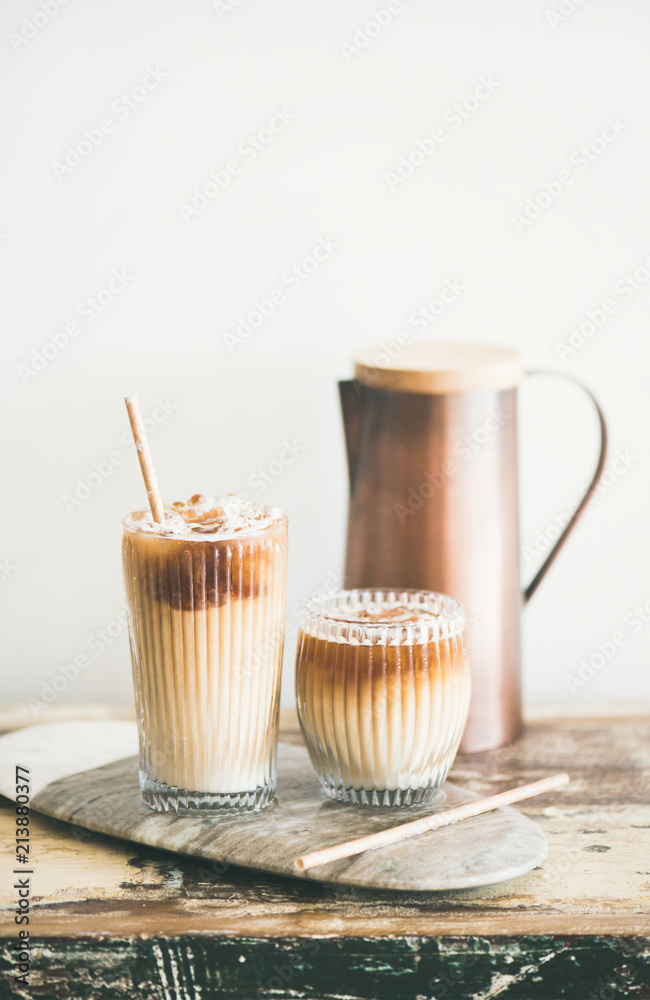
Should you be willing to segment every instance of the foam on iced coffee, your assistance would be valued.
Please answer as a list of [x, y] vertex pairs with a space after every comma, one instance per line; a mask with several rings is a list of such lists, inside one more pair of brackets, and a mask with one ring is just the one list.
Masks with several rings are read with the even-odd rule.
[[325, 613], [324, 617], [331, 620], [372, 625], [389, 624], [409, 624], [431, 619], [438, 616], [434, 611], [415, 604], [401, 604], [390, 606], [376, 602], [372, 602], [354, 609], [333, 609]]
[[[357, 645], [373, 645], [377, 642], [378, 630], [385, 626], [382, 642], [388, 645], [410, 645], [430, 642], [432, 633], [431, 628], [438, 639], [447, 637], [464, 627], [464, 613], [460, 607], [455, 617], [442, 615], [438, 606], [412, 601], [407, 602], [385, 601], [365, 601], [363, 602], [330, 607], [311, 619], [310, 634], [328, 641]], [[345, 627], [337, 630], [338, 624]]]
[[164, 507], [164, 520], [160, 523], [155, 521], [149, 508], [135, 511], [126, 519], [125, 524], [138, 530], [166, 536], [170, 535], [188, 540], [203, 535], [227, 537], [259, 531], [284, 520], [280, 509], [258, 505], [247, 499], [234, 494], [219, 497], [196, 494], [186, 501], [177, 501]]

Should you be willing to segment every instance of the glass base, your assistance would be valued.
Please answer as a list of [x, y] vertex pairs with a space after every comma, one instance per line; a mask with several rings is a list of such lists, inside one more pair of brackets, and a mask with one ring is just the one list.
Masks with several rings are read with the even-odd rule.
[[345, 788], [341, 786], [332, 786], [321, 780], [321, 784], [327, 796], [338, 801], [362, 806], [385, 807], [407, 807], [427, 803], [433, 803], [442, 798], [442, 792], [439, 786], [415, 789], [396, 789], [390, 790]]
[[140, 785], [143, 799], [147, 806], [158, 812], [169, 812], [181, 815], [194, 815], [198, 813], [217, 812], [221, 813], [256, 812], [271, 805], [274, 801], [275, 788], [269, 785], [262, 786], [250, 791], [218, 793], [210, 793], [191, 791], [156, 782], [140, 774]]

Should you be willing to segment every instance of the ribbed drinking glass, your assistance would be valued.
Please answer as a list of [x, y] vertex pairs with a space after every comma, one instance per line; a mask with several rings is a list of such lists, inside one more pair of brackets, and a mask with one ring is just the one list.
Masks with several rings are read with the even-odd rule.
[[339, 800], [362, 805], [405, 806], [434, 799], [442, 786], [456, 754], [468, 714], [470, 691], [470, 677], [465, 645], [465, 615], [459, 602], [445, 595], [419, 590], [353, 590], [306, 602], [301, 618], [296, 665], [296, 690], [299, 719], [310, 756], [326, 795]]

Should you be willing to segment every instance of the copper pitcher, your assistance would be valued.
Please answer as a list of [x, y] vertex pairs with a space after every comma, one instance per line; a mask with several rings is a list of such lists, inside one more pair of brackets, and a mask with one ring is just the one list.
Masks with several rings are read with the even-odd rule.
[[391, 358], [385, 348], [370, 348], [355, 357], [355, 379], [339, 383], [349, 467], [350, 490], [345, 587], [419, 588], [450, 594], [464, 603], [468, 619], [468, 642], [473, 690], [470, 713], [461, 749], [468, 752], [495, 748], [515, 738], [521, 730], [520, 619], [522, 606], [531, 598], [594, 493], [606, 462], [607, 434], [603, 412], [591, 392], [578, 382], [596, 407], [602, 440], [596, 470], [585, 494], [533, 580], [522, 590], [520, 579], [520, 551], [518, 509], [517, 387], [524, 375], [555, 375], [578, 381], [565, 373], [538, 371], [525, 373], [520, 355], [514, 350], [465, 344], [425, 342], [392, 347]]

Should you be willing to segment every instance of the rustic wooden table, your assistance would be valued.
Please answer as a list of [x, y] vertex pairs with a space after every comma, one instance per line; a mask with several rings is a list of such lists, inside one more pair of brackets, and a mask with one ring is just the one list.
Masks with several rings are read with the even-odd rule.
[[[13, 803], [2, 799], [0, 826], [5, 864], [0, 894], [2, 904], [0, 996], [74, 1000], [139, 997], [143, 1000], [210, 1000], [214, 998], [447, 998], [501, 998], [505, 1000], [611, 1000], [616, 997], [650, 998], [650, 707], [613, 707], [608, 712], [537, 711], [529, 716], [524, 737], [502, 750], [457, 759], [452, 780], [484, 795], [564, 769], [573, 777], [567, 790], [523, 804], [522, 810], [544, 828], [551, 846], [546, 863], [526, 876], [492, 887], [439, 894], [382, 893], [307, 883], [199, 861], [112, 839], [33, 815], [32, 828], [35, 862], [30, 986], [14, 984], [12, 951], [16, 936], [12, 863], [15, 816]], [[0, 711], [0, 729], [27, 722], [20, 709]], [[67, 717], [106, 717], [106, 709], [60, 710]], [[292, 716], [284, 719], [283, 738], [293, 743], [301, 740]]]

